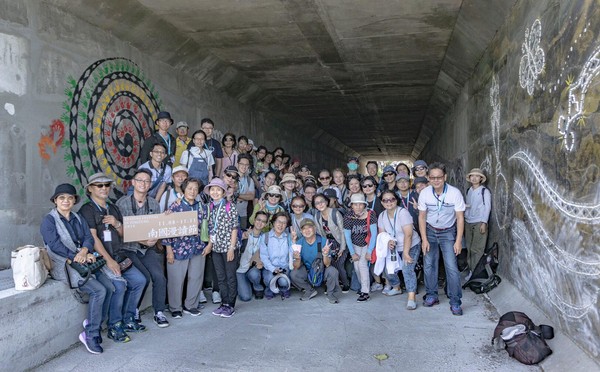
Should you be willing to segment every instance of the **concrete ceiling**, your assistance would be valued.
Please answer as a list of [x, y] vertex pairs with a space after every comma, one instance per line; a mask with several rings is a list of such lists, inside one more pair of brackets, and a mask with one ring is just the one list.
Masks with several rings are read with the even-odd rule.
[[242, 101], [267, 111], [281, 112], [304, 118], [319, 128], [324, 136], [331, 135], [356, 152], [371, 159], [417, 157], [428, 141], [432, 132], [453, 103], [491, 40], [516, 0], [225, 0], [132, 0], [80, 1], [55, 0], [71, 12], [113, 33], [144, 51], [213, 85]]

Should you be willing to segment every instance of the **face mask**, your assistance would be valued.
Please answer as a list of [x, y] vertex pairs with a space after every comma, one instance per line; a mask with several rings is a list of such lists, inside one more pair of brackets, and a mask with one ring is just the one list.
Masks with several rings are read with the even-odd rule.
[[354, 163], [348, 163], [347, 166], [350, 171], [356, 171], [358, 168], [358, 164]]

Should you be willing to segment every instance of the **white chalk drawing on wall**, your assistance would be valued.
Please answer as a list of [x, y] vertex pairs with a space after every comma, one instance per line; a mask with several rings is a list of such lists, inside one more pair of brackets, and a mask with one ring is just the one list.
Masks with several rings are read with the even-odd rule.
[[[539, 261], [544, 259], [544, 256], [534, 255], [532, 249], [517, 249], [513, 258], [516, 262], [515, 266], [522, 269], [530, 280], [520, 284], [526, 287], [525, 290], [527, 294], [532, 295], [537, 291], [542, 291], [535, 297], [548, 299], [551, 304], [562, 314], [570, 318], [579, 319], [585, 316], [590, 310], [594, 308], [595, 300], [594, 295], [587, 295], [581, 291], [577, 293], [584, 298], [584, 305], [578, 305], [567, 301], [560, 296], [554, 288], [558, 283], [555, 281], [547, 281], [549, 275]], [[513, 241], [518, 242], [517, 246], [524, 247], [530, 247], [536, 244], [527, 227], [524, 221], [518, 219], [514, 219], [511, 228]]]
[[532, 96], [538, 79], [538, 77], [543, 70], [545, 63], [545, 54], [540, 45], [542, 28], [540, 19], [536, 19], [530, 29], [525, 29], [525, 40], [522, 45], [522, 51], [523, 55], [521, 58], [519, 70], [519, 81], [522, 88], [526, 89], [529, 95]]
[[490, 118], [492, 129], [492, 136], [494, 149], [495, 171], [494, 199], [496, 208], [493, 208], [495, 218], [499, 228], [502, 230], [506, 228], [508, 219], [508, 213], [509, 191], [505, 176], [503, 176], [500, 153], [500, 114], [499, 85], [495, 75], [493, 75], [490, 90], [490, 104], [492, 108]]
[[557, 264], [561, 266], [568, 271], [576, 274], [588, 276], [596, 276], [600, 275], [600, 261], [585, 261], [576, 257], [555, 243], [550, 237], [547, 231], [543, 228], [543, 224], [536, 212], [531, 198], [528, 196], [524, 187], [520, 181], [515, 180], [514, 185], [513, 194], [520, 204], [527, 215], [531, 225], [538, 238], [540, 243], [546, 250]]
[[549, 201], [553, 207], [557, 209], [564, 215], [570, 217], [573, 222], [592, 224], [596, 224], [600, 223], [600, 204], [581, 204], [566, 200], [557, 192], [555, 188], [551, 186], [545, 175], [541, 171], [542, 167], [535, 162], [525, 151], [518, 151], [509, 158], [509, 160], [518, 160], [528, 168], [528, 172], [534, 176], [542, 192], [541, 194], [545, 201]]
[[490, 154], [486, 154], [485, 158], [484, 159], [481, 163], [479, 168], [487, 175], [490, 175], [492, 170], [492, 162]]
[[586, 95], [592, 81], [597, 77], [600, 72], [600, 46], [593, 51], [591, 55], [585, 63], [582, 70], [577, 79], [573, 82], [568, 81], [569, 85], [569, 89], [567, 107], [567, 114], [559, 117], [557, 125], [563, 143], [564, 149], [570, 152], [575, 148], [576, 138], [574, 130], [575, 124], [582, 126], [585, 125], [584, 103]]

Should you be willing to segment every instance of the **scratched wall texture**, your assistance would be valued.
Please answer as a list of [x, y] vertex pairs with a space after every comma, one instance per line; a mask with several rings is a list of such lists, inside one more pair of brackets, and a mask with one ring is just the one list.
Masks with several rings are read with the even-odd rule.
[[[465, 189], [463, 176], [471, 167], [482, 167], [488, 174], [488, 186], [494, 193], [490, 242], [497, 241], [501, 244], [501, 275], [511, 281], [577, 343], [596, 358], [600, 353], [600, 325], [598, 299], [600, 284], [600, 133], [600, 8], [597, 1], [560, 1], [517, 1], [511, 14], [482, 58], [472, 78], [463, 88], [462, 93], [425, 153], [424, 159], [445, 159], [450, 165], [449, 178]], [[467, 145], [458, 147], [456, 137], [468, 138]]]

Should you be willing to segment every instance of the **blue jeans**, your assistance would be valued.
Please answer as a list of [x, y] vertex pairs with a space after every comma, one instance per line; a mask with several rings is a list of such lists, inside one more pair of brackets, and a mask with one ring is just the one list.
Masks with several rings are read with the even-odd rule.
[[106, 288], [106, 293], [102, 308], [102, 322], [108, 319], [107, 325], [111, 327], [115, 324], [123, 320], [122, 315], [123, 301], [126, 290], [126, 282], [122, 280], [112, 280], [102, 272], [98, 272], [96, 275], [97, 280]]
[[87, 337], [98, 337], [100, 334], [100, 329], [102, 318], [102, 309], [106, 294], [107, 291], [104, 285], [100, 282], [92, 277], [88, 282], [79, 288], [82, 291], [89, 295], [88, 313], [87, 318], [89, 323], [85, 329]]
[[400, 285], [400, 280], [398, 274], [398, 273], [389, 274], [386, 269], [384, 269], [384, 273], [389, 285], [393, 287]]
[[417, 288], [417, 279], [415, 271], [415, 266], [418, 261], [421, 250], [421, 244], [419, 243], [410, 248], [409, 254], [414, 263], [408, 264], [404, 260], [403, 275], [407, 292], [416, 292]]
[[126, 321], [132, 321], [135, 316], [135, 312], [139, 302], [141, 300], [142, 294], [147, 283], [143, 274], [137, 268], [132, 265], [126, 272], [122, 273], [123, 278], [125, 278], [127, 282], [127, 290], [123, 299], [123, 305], [122, 309], [123, 319]]
[[167, 281], [165, 274], [164, 263], [164, 253], [161, 254], [152, 249], [148, 249], [143, 256], [141, 252], [125, 251], [127, 255], [132, 261], [134, 267], [142, 273], [146, 280], [146, 284], [141, 294], [137, 305], [139, 306], [142, 298], [149, 283], [152, 283], [152, 304], [155, 313], [166, 310], [166, 303]]
[[438, 274], [439, 252], [441, 251], [445, 267], [447, 286], [447, 293], [450, 299], [450, 306], [461, 306], [462, 290], [460, 284], [460, 276], [457, 263], [457, 258], [454, 252], [453, 246], [456, 240], [456, 226], [442, 231], [437, 231], [428, 226], [426, 231], [427, 239], [430, 244], [430, 249], [424, 256], [424, 274], [426, 289], [426, 294], [428, 298], [438, 298]]
[[253, 291], [258, 292], [264, 291], [264, 287], [262, 284], [261, 270], [257, 269], [256, 267], [252, 267], [245, 273], [236, 273], [238, 282], [238, 295], [241, 301], [245, 302], [250, 301], [252, 297]]
[[[270, 290], [269, 286], [270, 282], [274, 276], [272, 272], [271, 272], [266, 269], [262, 269], [263, 282], [265, 287], [265, 296], [268, 297], [273, 297], [274, 293]], [[278, 284], [283, 287], [284, 283], [283, 279], [279, 279]], [[288, 278], [288, 280], [290, 275], [289, 271], [285, 273]], [[291, 279], [290, 282], [291, 284]]]

